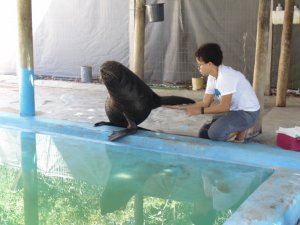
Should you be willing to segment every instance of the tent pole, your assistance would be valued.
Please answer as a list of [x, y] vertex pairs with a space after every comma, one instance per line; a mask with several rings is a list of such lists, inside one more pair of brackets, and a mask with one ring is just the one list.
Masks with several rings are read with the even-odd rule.
[[33, 48], [32, 25], [31, 0], [17, 0], [18, 22], [18, 69], [17, 73], [19, 78], [20, 115], [23, 116], [35, 116], [34, 88], [34, 83], [33, 54]]

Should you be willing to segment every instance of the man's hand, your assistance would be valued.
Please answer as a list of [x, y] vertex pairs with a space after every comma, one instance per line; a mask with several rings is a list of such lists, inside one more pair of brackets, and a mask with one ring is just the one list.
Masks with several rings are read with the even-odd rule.
[[187, 109], [187, 108], [190, 104], [184, 104], [180, 105], [167, 105], [163, 107], [174, 109], [185, 110]]
[[189, 116], [201, 114], [201, 107], [198, 106], [200, 105], [194, 104], [190, 104], [192, 105], [188, 105], [186, 108], [187, 113]]
[[200, 105], [196, 103], [194, 104], [186, 104], [170, 106], [164, 106], [168, 108], [183, 110], [186, 110], [188, 115], [197, 115], [201, 113], [201, 106], [198, 106]]

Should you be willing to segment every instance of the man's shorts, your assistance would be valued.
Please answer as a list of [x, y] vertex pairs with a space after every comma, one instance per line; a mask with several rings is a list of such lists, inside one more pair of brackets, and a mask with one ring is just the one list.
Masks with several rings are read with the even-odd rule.
[[217, 115], [213, 117], [212, 121], [203, 125], [199, 132], [199, 136], [200, 138], [204, 138], [221, 141], [225, 141], [228, 140], [230, 134], [234, 132], [238, 132], [243, 131], [251, 127], [255, 124], [259, 117], [260, 110], [252, 112], [239, 110], [240, 111], [230, 111], [226, 113], [221, 115]]

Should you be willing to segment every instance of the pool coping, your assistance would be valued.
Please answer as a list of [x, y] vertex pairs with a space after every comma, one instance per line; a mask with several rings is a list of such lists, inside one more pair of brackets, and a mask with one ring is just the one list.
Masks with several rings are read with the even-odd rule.
[[300, 153], [296, 152], [283, 150], [277, 147], [250, 142], [245, 144], [218, 142], [187, 136], [140, 130], [134, 135], [130, 135], [117, 141], [113, 142], [107, 140], [112, 131], [121, 129], [120, 128], [109, 126], [93, 127], [93, 124], [41, 118], [37, 117], [22, 117], [13, 113], [0, 113], [0, 124], [4, 127], [19, 128], [30, 131], [41, 133], [69, 135], [94, 141], [99, 141], [106, 142], [112, 145], [130, 145], [148, 151], [155, 151], [170, 154], [178, 154], [198, 158], [260, 167], [264, 168], [273, 169], [274, 173], [252, 194], [226, 222], [225, 225], [242, 224], [248, 225], [287, 224], [295, 225], [300, 216]]

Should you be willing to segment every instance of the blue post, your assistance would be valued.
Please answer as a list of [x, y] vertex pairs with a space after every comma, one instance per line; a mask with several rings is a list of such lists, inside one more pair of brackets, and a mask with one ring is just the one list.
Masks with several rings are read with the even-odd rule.
[[34, 81], [33, 52], [33, 48], [32, 25], [31, 0], [17, 0], [18, 18], [18, 34], [19, 46], [18, 57], [19, 55], [18, 65], [19, 69], [18, 70], [19, 81], [20, 113], [21, 116], [35, 116], [34, 91]]
[[35, 108], [34, 89], [34, 74], [33, 69], [29, 68], [20, 68], [19, 75], [19, 89], [20, 109], [20, 115], [23, 116], [35, 116]]

